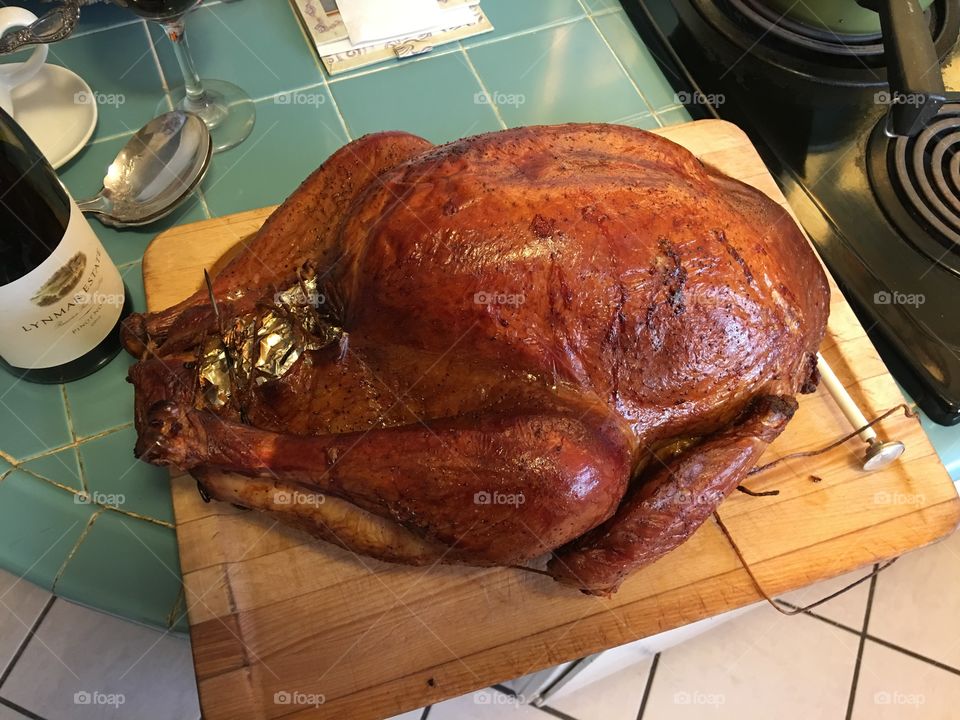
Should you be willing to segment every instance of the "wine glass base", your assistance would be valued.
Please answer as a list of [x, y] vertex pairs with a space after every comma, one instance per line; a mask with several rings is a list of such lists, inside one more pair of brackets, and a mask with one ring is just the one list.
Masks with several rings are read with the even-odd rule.
[[188, 97], [183, 87], [175, 88], [171, 91], [173, 101], [177, 109], [193, 112], [202, 118], [211, 132], [214, 154], [236, 146], [249, 136], [254, 126], [256, 114], [254, 102], [240, 87], [226, 81], [202, 79], [204, 94], [199, 100]]

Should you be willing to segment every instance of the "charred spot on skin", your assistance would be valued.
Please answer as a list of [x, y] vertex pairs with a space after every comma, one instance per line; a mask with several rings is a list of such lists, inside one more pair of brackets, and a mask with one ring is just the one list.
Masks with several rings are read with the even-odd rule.
[[605, 343], [609, 345], [614, 345], [625, 332], [627, 327], [627, 318], [624, 310], [627, 300], [627, 296], [626, 289], [623, 283], [619, 281], [616, 303], [605, 338]]
[[175, 420], [179, 415], [179, 408], [172, 402], [168, 400], [160, 400], [153, 404], [149, 409], [147, 414], [150, 419], [148, 423], [151, 427], [161, 427], [167, 423]]
[[807, 370], [804, 381], [800, 388], [800, 393], [805, 394], [810, 394], [816, 391], [820, 381], [820, 376], [816, 354], [810, 353], [807, 358]]
[[741, 269], [749, 285], [756, 285], [753, 274], [746, 261], [736, 248], [728, 240], [723, 230], [716, 230], [711, 234], [723, 245], [727, 252], [738, 265]]
[[664, 270], [664, 283], [667, 289], [667, 301], [676, 316], [682, 315], [685, 311], [684, 289], [687, 281], [687, 272], [682, 263], [681, 258], [674, 244], [664, 236], [658, 239], [658, 246], [663, 256], [669, 261], [668, 265]]
[[452, 216], [458, 212], [458, 208], [456, 204], [451, 198], [444, 203], [442, 211], [445, 216]]
[[648, 331], [652, 331], [654, 328], [654, 322], [659, 303], [653, 302], [647, 309], [645, 317], [645, 325]]
[[339, 450], [336, 448], [326, 448], [326, 454], [328, 462], [331, 466], [335, 464], [339, 457]]
[[546, 239], [552, 237], [555, 232], [555, 223], [553, 220], [546, 218], [538, 213], [534, 216], [530, 226], [532, 232], [539, 238]]
[[798, 407], [797, 401], [793, 397], [777, 395], [757, 396], [749, 403], [741, 417], [746, 418], [753, 414], [762, 417], [765, 424], [774, 425], [788, 421], [792, 418]]
[[609, 216], [605, 213], [599, 210], [595, 204], [592, 204], [581, 208], [581, 215], [582, 219], [588, 222], [599, 225], [609, 220]]

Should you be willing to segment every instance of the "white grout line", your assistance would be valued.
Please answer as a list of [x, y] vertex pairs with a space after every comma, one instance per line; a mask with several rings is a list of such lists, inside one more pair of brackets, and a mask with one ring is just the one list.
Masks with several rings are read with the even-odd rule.
[[335, 97], [333, 90], [330, 86], [325, 76], [324, 77], [324, 86], [330, 98], [331, 103], [335, 113], [339, 121], [348, 143], [352, 141], [353, 137], [338, 102]]
[[587, 15], [594, 17], [603, 17], [608, 15], [612, 15], [622, 11], [622, 6], [613, 7], [605, 8], [599, 11], [589, 11]]
[[67, 393], [65, 384], [61, 382], [60, 386], [65, 415], [68, 431], [73, 442], [76, 442], [77, 436], [73, 421], [71, 407]]
[[95, 138], [88, 143], [88, 146], [91, 146], [132, 136], [135, 133], [128, 131], [122, 131], [124, 132], [115, 133], [101, 137]]
[[56, 587], [67, 567], [86, 538], [97, 520], [105, 511], [94, 505], [98, 509], [94, 509], [80, 533], [67, 554], [54, 577], [50, 588], [50, 592], [55, 595], [57, 594]]
[[273, 100], [286, 95], [291, 95], [321, 88], [325, 88], [326, 86], [322, 78], [320, 80], [301, 86], [294, 88], [282, 90], [266, 95], [252, 99], [254, 103], [261, 103], [266, 101]]
[[334, 84], [355, 78], [361, 77], [428, 60], [434, 58], [446, 56], [457, 52], [456, 42], [451, 42], [448, 48], [446, 43], [441, 50], [436, 50], [400, 60], [384, 60], [375, 65], [359, 69], [355, 71], [348, 71], [343, 74], [324, 79], [329, 84]]
[[[130, 26], [142, 20], [131, 13], [131, 17], [126, 20], [122, 20], [113, 24], [105, 25], [107, 26], [89, 28], [78, 30], [72, 33], [69, 37], [64, 39], [64, 41], [72, 39], [94, 35], [100, 32], [119, 29]], [[82, 8], [81, 10], [81, 24], [82, 22]]]
[[71, 448], [76, 448], [87, 442], [101, 438], [119, 431], [133, 427], [133, 420], [108, 428], [88, 436], [82, 436], [66, 444], [56, 446], [45, 449], [39, 452], [15, 460], [14, 465], [16, 467], [32, 461], [58, 453]]
[[638, 94], [659, 126], [663, 128], [664, 124], [658, 114], [657, 108], [655, 108], [627, 70], [620, 57], [610, 43], [596, 22], [593, 15], [589, 11], [584, 4], [584, 0], [578, 0], [583, 8], [588, 11], [587, 17], [593, 27], [603, 42], [614, 58], [624, 75]]
[[469, 38], [465, 38], [460, 42], [477, 40], [470, 43], [469, 48], [485, 47], [503, 41], [523, 37], [544, 31], [554, 29], [575, 23], [583, 20], [589, 17], [589, 13], [559, 20], [529, 28], [524, 29], [507, 35], [496, 37], [486, 37], [482, 34]]
[[508, 126], [504, 119], [498, 106], [495, 101], [494, 95], [490, 93], [484, 82], [475, 67], [466, 49], [461, 44], [460, 48], [467, 65], [477, 81], [482, 91], [485, 95], [487, 99], [487, 103], [491, 108], [495, 115], [500, 125], [503, 129], [507, 129]]
[[207, 219], [213, 219], [214, 216], [210, 209], [201, 184], [194, 191], [201, 208]]

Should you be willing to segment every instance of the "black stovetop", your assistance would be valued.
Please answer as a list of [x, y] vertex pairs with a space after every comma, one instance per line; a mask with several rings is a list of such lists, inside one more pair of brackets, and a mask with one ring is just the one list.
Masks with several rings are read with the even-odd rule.
[[[817, 43], [797, 45], [779, 33], [766, 32], [741, 13], [744, 0], [622, 0], [626, 11], [663, 70], [695, 118], [715, 116], [737, 123], [751, 136], [804, 227], [895, 376], [930, 417], [941, 424], [960, 423], [960, 323], [955, 312], [960, 294], [960, 202], [942, 201], [940, 193], [960, 195], [960, 104], [946, 105], [937, 119], [939, 130], [926, 135], [938, 172], [922, 168], [917, 176], [910, 154], [917, 141], [888, 140], [882, 124], [889, 102], [880, 38], [844, 38], [844, 44], [858, 47], [852, 54], [821, 51]], [[957, 50], [960, 0], [936, 0], [929, 17], [948, 91], [960, 91], [960, 54]], [[934, 196], [934, 211], [912, 209], [910, 193]]]

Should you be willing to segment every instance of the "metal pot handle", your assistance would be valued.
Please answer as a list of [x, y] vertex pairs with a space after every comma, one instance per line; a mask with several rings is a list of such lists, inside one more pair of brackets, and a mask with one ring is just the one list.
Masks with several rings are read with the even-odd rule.
[[891, 107], [887, 117], [887, 134], [910, 137], [917, 134], [937, 113], [945, 101], [946, 92], [935, 47], [923, 11], [916, 0], [857, 0], [858, 4], [880, 14], [891, 99]]

